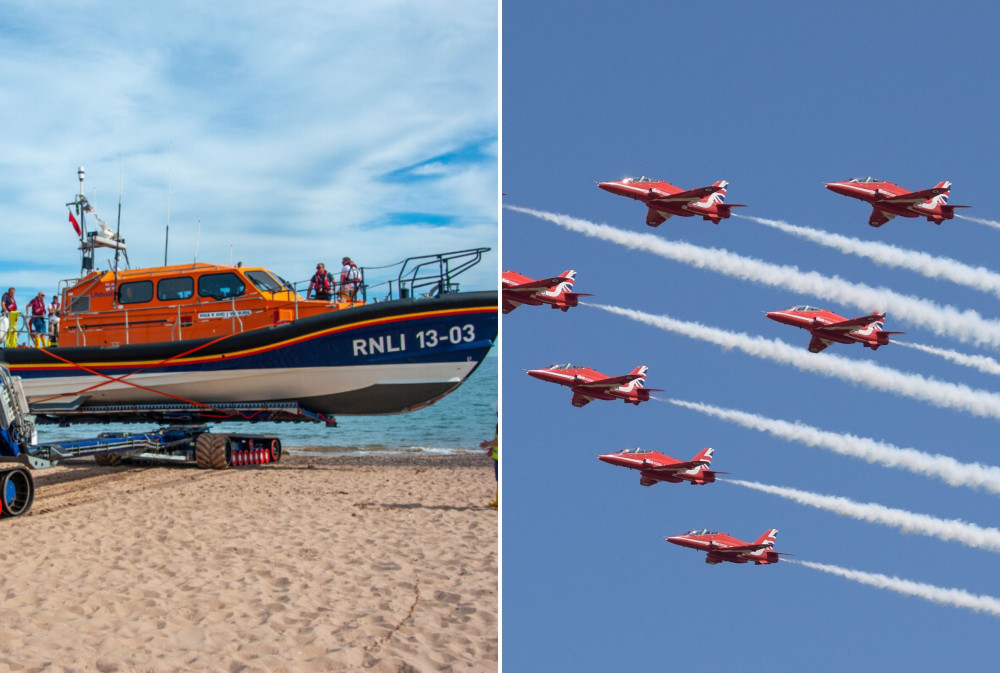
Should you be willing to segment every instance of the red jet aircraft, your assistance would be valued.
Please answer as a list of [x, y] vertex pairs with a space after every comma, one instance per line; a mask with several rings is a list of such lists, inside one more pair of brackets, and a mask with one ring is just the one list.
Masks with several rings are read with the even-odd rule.
[[705, 448], [689, 461], [680, 461], [658, 452], [637, 448], [598, 456], [601, 461], [614, 465], [640, 470], [640, 485], [649, 486], [661, 481], [676, 483], [687, 481], [694, 485], [704, 485], [715, 481], [717, 472], [708, 469], [714, 452], [713, 448]]
[[598, 183], [600, 188], [612, 193], [642, 201], [649, 207], [646, 219], [647, 225], [655, 227], [674, 215], [685, 217], [700, 216], [717, 224], [723, 219], [730, 217], [730, 210], [735, 207], [746, 207], [742, 204], [724, 204], [728, 181], [721, 180], [710, 186], [685, 191], [667, 182], [641, 177]]
[[575, 293], [571, 291], [575, 280], [575, 270], [568, 270], [556, 277], [534, 280], [513, 271], [503, 271], [502, 282], [503, 313], [507, 314], [522, 304], [535, 305], [549, 304], [554, 309], [560, 309], [565, 312], [568, 308], [578, 306], [578, 297], [591, 295], [584, 293]]
[[527, 374], [544, 381], [552, 382], [571, 387], [573, 393], [572, 404], [577, 407], [584, 406], [594, 399], [610, 400], [621, 399], [626, 403], [638, 404], [649, 400], [650, 392], [662, 389], [647, 389], [643, 387], [647, 367], [643, 365], [636, 367], [628, 375], [609, 377], [592, 369], [571, 364], [557, 364], [548, 368], [528, 370]]
[[883, 331], [885, 317], [885, 313], [874, 312], [870, 315], [848, 319], [829, 311], [810, 306], [802, 305], [779, 311], [766, 312], [766, 316], [775, 321], [809, 330], [813, 334], [807, 350], [814, 353], [820, 352], [833, 343], [844, 343], [849, 344], [859, 342], [865, 347], [875, 350], [880, 346], [890, 343], [889, 336], [905, 332]]
[[691, 530], [686, 534], [667, 537], [666, 541], [682, 546], [707, 552], [706, 563], [715, 564], [722, 562], [745, 563], [752, 562], [757, 565], [778, 563], [780, 555], [787, 555], [772, 550], [778, 529], [770, 529], [753, 543], [748, 543], [723, 533], [704, 530]]
[[853, 178], [847, 181], [827, 183], [826, 187], [836, 193], [866, 201], [874, 206], [868, 224], [873, 227], [879, 227], [898, 215], [904, 217], [913, 218], [922, 216], [939, 225], [945, 220], [953, 219], [955, 208], [967, 208], [971, 206], [948, 205], [951, 183], [946, 181], [939, 182], [934, 188], [911, 192], [891, 182], [871, 177]]

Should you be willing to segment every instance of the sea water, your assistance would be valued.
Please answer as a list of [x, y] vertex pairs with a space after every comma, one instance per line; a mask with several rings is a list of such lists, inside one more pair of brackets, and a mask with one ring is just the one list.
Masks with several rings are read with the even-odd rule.
[[[492, 438], [496, 426], [499, 389], [497, 348], [493, 347], [479, 366], [457, 390], [430, 406], [413, 412], [386, 416], [337, 416], [337, 427], [328, 427], [320, 423], [259, 423], [229, 422], [213, 424], [209, 431], [220, 433], [272, 434], [278, 436], [289, 455], [368, 455], [389, 453], [430, 454], [460, 454], [481, 452], [479, 442]], [[148, 428], [140, 424], [86, 424], [68, 427], [39, 426], [37, 439], [41, 444], [93, 437], [102, 432], [141, 432]]]

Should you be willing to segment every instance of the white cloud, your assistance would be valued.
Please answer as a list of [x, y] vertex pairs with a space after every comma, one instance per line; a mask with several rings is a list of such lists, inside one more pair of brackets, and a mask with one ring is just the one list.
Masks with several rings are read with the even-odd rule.
[[[133, 264], [160, 264], [169, 197], [172, 255], [193, 256], [196, 222], [202, 221], [199, 260], [227, 261], [231, 243], [245, 263], [266, 265], [289, 277], [306, 274], [319, 250], [332, 260], [348, 250], [364, 264], [476, 246], [497, 247], [497, 6], [449, 2], [382, 2], [361, 5], [288, 3], [181, 3], [131, 7], [101, 2], [20, 6], [1, 19], [0, 69], [7, 99], [0, 120], [8, 132], [0, 167], [0, 194], [6, 225], [17, 231], [16, 244], [0, 252], [4, 273], [26, 283], [45, 273], [54, 279], [76, 274], [78, 255], [64, 205], [77, 190], [76, 167], [87, 167], [86, 195], [96, 199], [101, 216], [115, 227], [124, 130], [122, 228]], [[385, 227], [390, 213], [422, 213], [451, 218], [455, 225]], [[489, 149], [479, 157], [451, 165], [440, 158], [483, 143]], [[386, 183], [384, 175], [417, 165], [421, 180]], [[474, 271], [481, 287], [497, 287], [495, 267]]]

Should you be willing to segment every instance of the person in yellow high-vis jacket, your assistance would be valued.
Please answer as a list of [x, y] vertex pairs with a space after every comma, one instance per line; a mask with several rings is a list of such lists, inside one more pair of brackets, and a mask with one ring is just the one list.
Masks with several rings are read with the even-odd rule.
[[494, 462], [494, 467], [495, 477], [497, 481], [496, 497], [494, 501], [489, 502], [489, 507], [497, 508], [499, 503], [498, 485], [499, 471], [498, 465], [499, 463], [499, 454], [498, 425], [497, 425], [494, 436], [491, 440], [485, 440], [480, 443], [480, 447], [486, 449], [486, 451], [492, 458]]

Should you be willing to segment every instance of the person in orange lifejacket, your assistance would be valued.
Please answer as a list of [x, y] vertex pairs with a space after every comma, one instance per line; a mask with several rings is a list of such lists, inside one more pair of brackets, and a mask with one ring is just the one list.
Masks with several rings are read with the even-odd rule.
[[315, 299], [319, 300], [330, 301], [332, 298], [334, 282], [332, 275], [326, 269], [324, 263], [318, 263], [316, 267], [316, 272], [312, 277], [307, 292], [307, 299], [309, 299], [315, 288]]
[[40, 291], [37, 296], [27, 303], [27, 309], [30, 316], [29, 327], [29, 331], [30, 337], [36, 347], [47, 346], [46, 311], [45, 293]]
[[358, 291], [360, 283], [360, 271], [356, 264], [349, 257], [345, 256], [342, 260], [342, 267], [340, 277], [341, 289], [340, 293], [343, 301], [354, 301]]
[[48, 330], [49, 344], [53, 346], [58, 346], [58, 328], [60, 317], [61, 307], [58, 294], [53, 296], [48, 308]]

